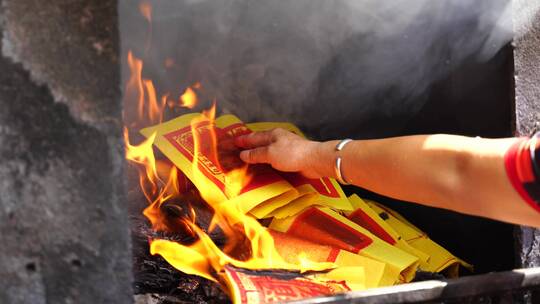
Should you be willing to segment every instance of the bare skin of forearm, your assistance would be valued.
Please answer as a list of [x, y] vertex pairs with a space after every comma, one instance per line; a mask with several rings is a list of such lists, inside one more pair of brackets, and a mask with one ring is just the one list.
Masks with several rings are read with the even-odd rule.
[[[342, 174], [348, 182], [380, 194], [402, 200], [415, 202], [430, 206], [448, 209], [464, 213], [492, 218], [504, 221], [532, 226], [540, 226], [540, 216], [531, 207], [527, 205], [513, 188], [507, 177], [504, 165], [504, 154], [517, 139], [486, 139], [449, 135], [419, 135], [375, 140], [362, 140], [350, 142], [340, 153], [342, 160]], [[334, 166], [336, 155], [335, 147], [338, 141], [328, 141], [314, 146], [311, 164], [319, 175], [335, 177]]]
[[258, 132], [235, 138], [235, 144], [243, 150], [240, 154], [241, 159], [250, 164], [265, 163], [280, 171], [291, 172], [298, 172], [310, 178], [335, 177], [334, 164], [337, 156], [342, 156], [342, 173], [346, 181], [363, 188], [398, 199], [519, 224], [540, 227], [540, 215], [521, 198], [511, 184], [507, 176], [504, 161], [504, 154], [517, 139], [487, 139], [448, 135], [420, 135], [371, 140], [359, 140], [351, 142], [340, 152], [334, 151], [338, 141], [319, 142], [307, 140], [290, 132], [280, 129]]

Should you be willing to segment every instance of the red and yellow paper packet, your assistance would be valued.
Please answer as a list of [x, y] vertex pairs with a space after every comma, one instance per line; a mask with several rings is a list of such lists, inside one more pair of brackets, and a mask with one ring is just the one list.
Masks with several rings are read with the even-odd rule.
[[[250, 165], [247, 171], [250, 180], [233, 196], [227, 190], [231, 182], [231, 172], [243, 164], [239, 158], [237, 148], [221, 148], [221, 144], [230, 144], [235, 136], [280, 127], [304, 136], [298, 128], [288, 123], [263, 123], [245, 124], [233, 115], [224, 115], [212, 121], [202, 114], [195, 113], [182, 116], [167, 122], [144, 129], [140, 132], [147, 137], [154, 137], [154, 143], [193, 183], [204, 195], [228, 208], [232, 206], [257, 218], [273, 218], [270, 228], [278, 232], [273, 232], [276, 248], [284, 259], [291, 263], [299, 263], [303, 258], [316, 262], [333, 262], [338, 267], [332, 271], [309, 274], [294, 274], [286, 280], [270, 272], [247, 271], [227, 266], [223, 275], [237, 303], [261, 303], [290, 300], [345, 291], [391, 285], [411, 281], [418, 269], [434, 272], [444, 271], [449, 276], [457, 275], [459, 266], [471, 267], [428, 238], [424, 233], [393, 211], [374, 202], [363, 200], [355, 195], [347, 198], [338, 183], [332, 178], [308, 179], [299, 174], [278, 172], [266, 165]], [[381, 218], [383, 212], [386, 216]]]
[[[349, 267], [362, 267], [366, 278], [361, 282], [362, 288], [352, 290], [360, 290], [366, 288], [370, 288], [379, 287], [384, 285], [383, 276], [386, 270], [387, 265], [381, 262], [331, 246], [318, 244], [292, 235], [272, 230], [269, 230], [274, 239], [276, 248], [279, 253], [287, 262], [295, 264], [308, 260], [312, 262], [330, 262], [335, 264], [337, 268]], [[355, 276], [350, 277], [345, 272], [340, 279], [348, 282], [358, 280]]]
[[408, 282], [413, 279], [419, 263], [418, 258], [398, 248], [393, 246], [382, 240], [367, 230], [327, 207], [310, 207], [297, 215], [283, 219], [274, 218], [269, 228], [288, 234], [319, 244], [332, 246], [376, 260], [384, 263], [388, 266], [385, 270], [381, 283], [383, 285], [391, 285], [401, 282]]
[[[213, 123], [201, 114], [196, 113], [182, 116], [158, 125], [143, 129], [141, 133], [147, 137], [155, 135], [154, 143], [195, 185], [199, 189], [203, 189], [217, 201], [221, 201], [236, 205], [244, 212], [249, 212], [257, 218], [267, 218], [271, 217], [284, 218], [295, 214], [312, 205], [326, 206], [340, 210], [352, 210], [352, 206], [337, 181], [331, 178], [309, 179], [297, 173], [288, 173], [278, 172], [265, 165], [258, 165], [250, 166], [248, 172], [252, 181], [244, 187], [238, 196], [234, 197], [229, 196], [226, 191], [228, 173], [232, 168], [226, 165], [232, 163], [237, 165], [241, 164], [240, 160], [231, 153], [224, 157], [220, 152], [220, 142], [230, 141], [233, 137], [249, 133], [253, 131], [261, 131], [279, 127], [283, 128], [304, 136], [298, 128], [288, 123], [257, 123], [246, 125], [233, 115], [223, 115], [216, 119]], [[198, 155], [199, 171], [203, 173], [200, 179], [196, 177], [192, 169], [194, 147], [193, 130], [198, 133], [202, 144]], [[211, 145], [217, 140], [216, 148]], [[195, 125], [191, 127], [193, 121], [198, 121]], [[211, 138], [215, 135], [216, 139]]]
[[[337, 271], [331, 271], [327, 273], [319, 273], [310, 275], [286, 272], [272, 271], [255, 271], [247, 270], [226, 266], [224, 272], [221, 277], [227, 286], [233, 303], [249, 304], [280, 303], [320, 296], [330, 295], [354, 290], [349, 285], [349, 283], [339, 279], [341, 270]], [[364, 276], [362, 269], [352, 268], [345, 270], [355, 274], [361, 281]]]
[[[299, 197], [293, 201], [274, 211], [267, 217], [284, 218], [297, 214], [306, 208], [313, 205], [325, 206], [339, 210], [345, 210], [349, 211], [353, 209], [350, 203], [338, 182], [332, 178], [325, 177], [318, 179], [309, 179], [297, 173], [288, 173], [280, 172], [279, 174], [291, 184], [299, 193]], [[245, 125], [252, 131], [264, 131], [276, 128], [283, 128], [303, 137], [305, 136], [295, 125], [283, 122], [279, 123], [271, 122], [262, 122], [260, 123], [253, 123]]]
[[[443, 273], [448, 277], [453, 278], [458, 277], [460, 267], [464, 267], [470, 270], [474, 268], [469, 264], [455, 256], [447, 250], [430, 239], [428, 235], [413, 225], [396, 212], [387, 207], [372, 201], [366, 200], [365, 203], [377, 214], [382, 214], [385, 219], [384, 222], [400, 235], [400, 237], [412, 247], [428, 256], [428, 260], [421, 260], [420, 269], [425, 271]], [[379, 215], [378, 218], [382, 219]]]
[[413, 247], [406, 242], [399, 233], [395, 231], [392, 227], [381, 218], [378, 213], [369, 206], [365, 201], [355, 194], [348, 197], [354, 209], [352, 212], [344, 212], [347, 218], [353, 222], [361, 226], [389, 244], [401, 249], [409, 253], [414, 256], [418, 257], [420, 264], [420, 268], [427, 263], [430, 257], [429, 255]]
[[[148, 138], [155, 134], [154, 145], [182, 171], [200, 191], [205, 191], [205, 197], [212, 197], [214, 201], [235, 205], [244, 213], [251, 211], [256, 217], [261, 218], [298, 197], [298, 192], [293, 186], [270, 167], [265, 165], [258, 165], [250, 166], [247, 173], [250, 179], [249, 183], [242, 188], [238, 195], [231, 197], [227, 192], [227, 186], [231, 179], [228, 174], [237, 167], [243, 165], [236, 150], [225, 154], [220, 147], [221, 143], [231, 142], [233, 137], [252, 132], [239, 119], [232, 115], [225, 115], [218, 118], [213, 122], [200, 113], [194, 113], [181, 116], [161, 124], [143, 129], [141, 133]], [[194, 172], [192, 165], [195, 151], [195, 139], [201, 144], [196, 157], [198, 161], [198, 172]], [[197, 132], [197, 139], [193, 137], [193, 132]]]

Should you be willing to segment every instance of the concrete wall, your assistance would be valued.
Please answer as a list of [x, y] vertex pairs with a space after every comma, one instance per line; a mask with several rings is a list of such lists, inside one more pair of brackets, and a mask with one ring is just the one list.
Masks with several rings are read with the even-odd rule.
[[29, 0], [0, 0], [1, 57], [0, 62], [0, 303], [128, 303], [132, 301], [131, 276], [131, 254], [128, 222], [124, 195], [123, 154], [117, 13], [117, 3], [113, 0], [57, 0], [51, 1]]
[[[515, 105], [516, 121], [516, 135], [521, 136], [529, 135], [540, 127], [540, 0], [515, 0], [513, 9], [514, 13], [515, 47], [514, 55], [515, 67], [515, 85], [516, 101]], [[524, 227], [516, 228], [517, 260], [520, 267], [536, 267], [540, 266], [540, 230]]]

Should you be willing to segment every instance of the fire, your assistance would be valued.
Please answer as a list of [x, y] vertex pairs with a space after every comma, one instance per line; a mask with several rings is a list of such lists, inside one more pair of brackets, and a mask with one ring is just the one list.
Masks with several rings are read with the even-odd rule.
[[163, 108], [165, 107], [166, 96], [161, 98], [161, 103], [158, 104], [156, 96], [156, 92], [152, 81], [148, 80], [143, 80], [143, 84], [146, 90], [148, 98], [148, 118], [152, 121], [162, 121]]
[[178, 107], [185, 107], [191, 109], [195, 107], [198, 103], [197, 93], [194, 91], [202, 88], [201, 84], [198, 82], [187, 88], [180, 97], [178, 103], [172, 102], [169, 98], [170, 94], [169, 92], [162, 94], [158, 99], [158, 94], [156, 89], [152, 80], [143, 78], [142, 72], [144, 64], [142, 60], [134, 56], [132, 51], [128, 51], [127, 61], [130, 71], [130, 76], [127, 82], [125, 92], [125, 104], [128, 105], [136, 102], [135, 108], [137, 109], [137, 125], [149, 125], [161, 122], [163, 121], [165, 108], [168, 106], [171, 108]]
[[[185, 273], [200, 276], [209, 280], [216, 281], [214, 277], [210, 275], [210, 271], [211, 267], [207, 258], [202, 252], [205, 252], [200, 242], [195, 244], [190, 247], [181, 245], [177, 243], [164, 240], [155, 240], [151, 243], [151, 247], [150, 251], [152, 255], [158, 254], [165, 258], [171, 265], [177, 269], [179, 269]], [[188, 259], [185, 257], [191, 257]]]
[[232, 170], [226, 173], [225, 177], [226, 189], [226, 194], [229, 198], [233, 198], [239, 195], [242, 189], [250, 182], [250, 178], [248, 174], [248, 164], [243, 166]]
[[[197, 96], [194, 90], [190, 87], [188, 87], [185, 91], [180, 97], [180, 102], [181, 106], [191, 109], [197, 104]], [[200, 87], [200, 83], [199, 85], [193, 87], [195, 88]]]
[[155, 138], [155, 134], [151, 136], [146, 140], [137, 146], [130, 145], [127, 127], [124, 131], [124, 135], [126, 151], [126, 159], [136, 164], [141, 168], [139, 178], [141, 188], [147, 200], [151, 201], [158, 189], [158, 176], [156, 166], [156, 161], [153, 152], [152, 144]]
[[[285, 261], [279, 254], [275, 246], [273, 236], [256, 219], [239, 210], [234, 200], [251, 180], [247, 164], [225, 170], [221, 164], [219, 144], [215, 126], [216, 106], [215, 101], [213, 106], [191, 122], [194, 147], [192, 171], [195, 184], [199, 185], [198, 194], [213, 209], [213, 218], [207, 230], [212, 233], [218, 226], [226, 237], [227, 242], [223, 248], [218, 247], [206, 232], [196, 224], [197, 212], [188, 205], [182, 206], [190, 213], [182, 215], [181, 224], [197, 239], [192, 244], [185, 244], [159, 239], [150, 240], [150, 254], [159, 254], [177, 269], [186, 273], [203, 277], [210, 280], [216, 280], [216, 273], [220, 273], [229, 264], [240, 268], [253, 269], [283, 269], [303, 272], [309, 270], [326, 270], [334, 267], [333, 263], [315, 263], [308, 260], [305, 255], [301, 256], [298, 263], [293, 264]], [[185, 176], [171, 163], [155, 158], [153, 147], [155, 133], [137, 146], [130, 143], [128, 132], [125, 128], [126, 159], [138, 167], [140, 187], [148, 202], [148, 206], [143, 212], [155, 230], [173, 232], [170, 224], [162, 209], [163, 204], [169, 201], [178, 201], [182, 202], [187, 190], [181, 186]], [[126, 108], [132, 102], [136, 102], [137, 120], [134, 125], [139, 127], [161, 122], [167, 106], [171, 106], [168, 92], [159, 98], [156, 88], [151, 80], [143, 78], [143, 61], [135, 56], [129, 50], [127, 60], [131, 73], [126, 86]], [[211, 195], [212, 191], [204, 191], [210, 187], [201, 170], [201, 155], [205, 155], [220, 166], [225, 175], [225, 188], [226, 200]], [[193, 108], [199, 103], [196, 91], [203, 89], [198, 81], [187, 88], [180, 97], [178, 106]], [[139, 7], [142, 15], [151, 23], [152, 7], [144, 1]], [[198, 128], [203, 124], [208, 127]]]
[[[193, 175], [199, 188], [200, 197], [214, 210], [214, 216], [208, 231], [212, 231], [217, 227], [221, 228], [228, 242], [222, 250], [213, 241], [208, 234], [195, 224], [196, 212], [191, 208], [191, 218], [183, 218], [183, 223], [197, 238], [196, 242], [188, 245], [161, 239], [151, 240], [151, 253], [161, 255], [174, 267], [186, 273], [200, 276], [215, 281], [215, 274], [221, 272], [226, 264], [248, 269], [283, 269], [303, 272], [309, 270], [324, 270], [333, 268], [333, 263], [313, 263], [303, 256], [299, 258], [299, 262], [295, 264], [285, 261], [279, 254], [275, 246], [273, 236], [257, 220], [241, 211], [233, 201], [251, 180], [248, 168], [245, 164], [227, 171], [222, 168], [225, 173], [226, 200], [211, 196], [212, 191], [204, 191], [209, 185], [201, 170], [201, 160], [199, 155], [205, 155], [219, 164], [220, 159], [218, 138], [215, 127], [216, 104], [192, 120], [191, 124], [194, 146], [194, 156], [192, 166]], [[125, 133], [126, 147], [126, 158], [140, 167], [140, 185], [150, 205], [143, 212], [155, 229], [168, 231], [170, 226], [161, 208], [164, 203], [171, 199], [182, 200], [183, 191], [179, 186], [179, 178], [183, 176], [176, 167], [162, 163], [155, 158], [152, 145], [155, 138], [155, 134], [137, 146], [130, 144], [127, 131]], [[154, 98], [145, 98], [142, 109], [160, 109]], [[149, 80], [141, 80], [146, 92], [156, 92]], [[249, 252], [249, 257], [239, 256], [233, 252]], [[209, 127], [200, 129], [201, 124]]]
[[126, 87], [125, 94], [127, 101], [136, 100], [139, 118], [141, 118], [143, 114], [144, 108], [144, 88], [142, 82], [142, 73], [143, 65], [142, 61], [134, 57], [131, 51], [129, 51], [127, 59], [128, 65], [130, 69], [130, 77], [127, 83]]
[[154, 229], [160, 231], [165, 231], [169, 230], [166, 222], [166, 218], [162, 212], [161, 207], [163, 203], [172, 198], [178, 197], [180, 194], [178, 186], [178, 171], [176, 167], [172, 167], [168, 177], [167, 181], [159, 193], [157, 197], [143, 212], [143, 213], [150, 221]]
[[168, 230], [165, 220], [160, 208], [163, 203], [173, 198], [177, 198], [181, 196], [182, 192], [180, 180], [183, 175], [179, 172], [177, 168], [162, 161], [156, 160], [153, 151], [153, 142], [155, 138], [155, 134], [150, 137], [137, 146], [130, 144], [127, 128], [124, 132], [126, 151], [126, 159], [137, 165], [139, 169], [139, 180], [141, 189], [150, 205], [143, 211], [144, 215], [149, 219], [154, 229], [160, 231], [164, 231]]
[[137, 108], [138, 122], [148, 124], [162, 122], [164, 109], [166, 105], [168, 94], [165, 94], [161, 97], [159, 103], [158, 100], [156, 90], [152, 81], [142, 77], [143, 65], [142, 60], [135, 57], [131, 51], [129, 50], [127, 60], [130, 71], [130, 77], [127, 82], [125, 93], [126, 99], [127, 99], [126, 104], [130, 104], [133, 100], [137, 102], [136, 107]]

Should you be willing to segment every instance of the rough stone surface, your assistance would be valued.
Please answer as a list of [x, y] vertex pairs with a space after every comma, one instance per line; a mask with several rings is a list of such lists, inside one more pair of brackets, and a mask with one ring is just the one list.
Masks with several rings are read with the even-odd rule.
[[99, 126], [118, 122], [118, 105], [115, 101], [118, 97], [120, 82], [111, 82], [119, 77], [113, 67], [118, 66], [118, 45], [117, 2], [112, 0], [103, 1], [99, 0], [57, 0], [53, 1], [27, 0], [21, 1], [3, 0], [5, 26], [3, 36], [4, 41], [2, 51], [4, 55], [22, 64], [36, 82], [47, 85], [56, 101], [67, 103], [72, 114], [77, 118]]
[[[515, 0], [514, 4], [515, 50], [514, 54], [515, 68], [515, 84], [516, 102], [515, 106], [516, 118], [516, 135], [529, 135], [540, 127], [540, 0]], [[516, 229], [516, 235], [518, 262], [520, 267], [536, 267], [540, 266], [540, 230], [524, 227]]]
[[60, 1], [0, 0], [0, 29], [2, 34], [0, 64], [0, 223], [0, 303], [131, 303], [133, 299], [131, 287], [131, 255], [129, 231], [124, 195], [123, 157], [120, 81], [117, 59], [118, 46], [116, 8], [116, 1]]

